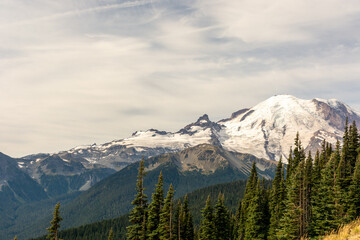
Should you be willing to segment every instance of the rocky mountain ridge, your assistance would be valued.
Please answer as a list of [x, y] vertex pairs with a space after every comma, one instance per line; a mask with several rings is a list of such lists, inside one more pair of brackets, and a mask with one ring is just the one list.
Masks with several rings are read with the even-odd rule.
[[[346, 116], [350, 122], [354, 121], [360, 125], [360, 113], [340, 101], [319, 99], [306, 100], [287, 95], [278, 95], [270, 98], [249, 109], [244, 109], [234, 112], [231, 117], [215, 122], [211, 121], [206, 113], [195, 122], [188, 125], [174, 133], [152, 129], [134, 132], [130, 137], [98, 145], [79, 146], [69, 150], [53, 154], [36, 154], [17, 159], [19, 167], [25, 171], [34, 179], [40, 183], [45, 179], [61, 176], [69, 177], [83, 174], [95, 170], [99, 172], [104, 176], [112, 171], [117, 171], [134, 162], [139, 161], [142, 157], [147, 158], [167, 153], [176, 152], [205, 143], [220, 146], [229, 151], [251, 154], [259, 158], [274, 160], [279, 160], [282, 156], [285, 163], [290, 148], [293, 144], [296, 132], [300, 132], [301, 141], [306, 150], [314, 152], [318, 149], [324, 139], [333, 144], [342, 137]], [[101, 177], [88, 174], [79, 188], [86, 189], [98, 181]]]

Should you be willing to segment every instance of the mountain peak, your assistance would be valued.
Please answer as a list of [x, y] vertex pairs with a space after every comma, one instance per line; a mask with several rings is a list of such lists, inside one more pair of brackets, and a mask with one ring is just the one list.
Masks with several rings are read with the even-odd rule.
[[202, 115], [201, 118], [200, 116], [196, 122], [197, 123], [206, 123], [211, 122], [207, 114]]

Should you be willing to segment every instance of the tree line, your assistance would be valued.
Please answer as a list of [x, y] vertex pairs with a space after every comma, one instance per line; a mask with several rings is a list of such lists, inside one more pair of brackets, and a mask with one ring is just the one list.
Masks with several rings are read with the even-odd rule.
[[254, 162], [246, 187], [244, 198], [240, 201], [235, 212], [229, 211], [224, 204], [224, 195], [220, 193], [214, 207], [209, 197], [203, 210], [200, 226], [193, 226], [192, 215], [189, 209], [187, 196], [181, 201], [175, 202], [173, 198], [175, 189], [171, 185], [164, 199], [163, 178], [161, 172], [149, 205], [145, 192], [143, 181], [145, 174], [144, 161], [140, 162], [137, 184], [137, 194], [132, 203], [134, 207], [129, 216], [130, 226], [127, 227], [127, 239], [132, 240], [192, 240], [196, 239], [205, 240], [219, 240], [288, 239], [317, 238], [345, 223], [350, 222], [360, 215], [360, 148], [358, 130], [354, 121], [349, 127], [347, 119], [346, 122], [342, 145], [338, 140], [335, 146], [323, 141], [321, 149], [316, 152], [314, 159], [311, 152], [306, 154], [300, 140], [299, 133], [295, 136], [294, 146], [290, 151], [288, 158], [288, 163], [285, 167], [280, 158], [271, 188], [267, 187], [264, 180], [259, 178]]

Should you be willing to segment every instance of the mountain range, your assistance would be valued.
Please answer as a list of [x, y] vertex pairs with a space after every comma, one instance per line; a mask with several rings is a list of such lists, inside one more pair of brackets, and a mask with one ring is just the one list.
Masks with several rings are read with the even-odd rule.
[[286, 163], [289, 150], [293, 143], [296, 132], [300, 132], [300, 137], [305, 150], [315, 152], [320, 146], [324, 139], [333, 144], [342, 137], [346, 118], [360, 125], [360, 113], [347, 105], [334, 99], [326, 100], [317, 98], [310, 100], [303, 100], [290, 95], [277, 95], [270, 98], [249, 109], [243, 109], [235, 112], [228, 118], [215, 122], [211, 121], [206, 113], [195, 122], [188, 125], [174, 133], [152, 129], [134, 132], [130, 137], [98, 145], [79, 146], [66, 151], [50, 154], [36, 154], [17, 159], [18, 166], [41, 185], [50, 196], [55, 196], [79, 190], [86, 190], [105, 177], [121, 169], [134, 162], [139, 161], [142, 157], [146, 158], [172, 152], [177, 152], [204, 143], [220, 146], [228, 151], [252, 154], [258, 158], [273, 160], [279, 160], [281, 156]]
[[[346, 119], [360, 124], [360, 113], [340, 101], [319, 99], [305, 100], [288, 95], [278, 95], [270, 98], [249, 109], [243, 109], [235, 112], [228, 118], [213, 123], [206, 114], [196, 121], [173, 133], [154, 129], [134, 132], [130, 137], [99, 145], [80, 146], [56, 153], [39, 153], [15, 159], [0, 153], [0, 210], [2, 217], [0, 221], [0, 230], [9, 234], [8, 229], [17, 230], [19, 222], [27, 221], [22, 212], [14, 216], [14, 211], [24, 210], [29, 212], [42, 204], [50, 209], [53, 203], [61, 199], [67, 202], [64, 213], [68, 220], [64, 225], [72, 226], [115, 216], [127, 212], [134, 193], [137, 166], [136, 162], [143, 158], [147, 159], [146, 164], [148, 175], [148, 188], [153, 188], [160, 170], [171, 176], [166, 180], [166, 184], [174, 183], [177, 188], [177, 197], [195, 189], [213, 184], [247, 178], [252, 161], [256, 162], [259, 173], [265, 178], [272, 178], [277, 161], [282, 157], [285, 163], [290, 148], [293, 144], [295, 135], [298, 131], [305, 150], [315, 152], [324, 140], [333, 144], [343, 136]], [[90, 209], [97, 209], [93, 213]], [[37, 218], [44, 216], [40, 214]], [[79, 192], [84, 192], [78, 196]]]

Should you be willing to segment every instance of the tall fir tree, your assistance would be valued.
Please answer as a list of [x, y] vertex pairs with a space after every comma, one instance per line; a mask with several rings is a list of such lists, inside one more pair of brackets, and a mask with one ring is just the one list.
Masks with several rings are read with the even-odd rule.
[[224, 204], [224, 195], [220, 193], [219, 194], [218, 199], [216, 204], [214, 208], [214, 218], [215, 230], [214, 234], [216, 240], [228, 240], [231, 236], [231, 232], [230, 215], [227, 209]]
[[199, 240], [216, 240], [215, 231], [215, 225], [214, 218], [213, 209], [211, 205], [210, 195], [209, 195], [206, 201], [206, 204], [203, 210], [202, 211], [202, 218], [199, 231]]
[[247, 214], [248, 208], [256, 191], [256, 190], [258, 179], [255, 160], [252, 166], [251, 172], [246, 184], [245, 194], [243, 199], [242, 202], [241, 210], [240, 219], [238, 226], [238, 240], [243, 240], [245, 237], [245, 226], [247, 219]]
[[160, 215], [160, 219], [159, 228], [158, 233], [159, 231], [159, 239], [162, 240], [173, 240], [173, 217], [173, 213], [174, 203], [173, 205], [174, 189], [171, 183], [164, 204], [163, 208]]
[[313, 182], [312, 184], [313, 177], [312, 179], [313, 165], [313, 161], [311, 152], [309, 150], [308, 156], [305, 163], [305, 167], [304, 171], [305, 171], [304, 177], [303, 188], [303, 195], [302, 193], [303, 201], [303, 219], [302, 219], [304, 227], [304, 234], [305, 236], [310, 234], [312, 217], [311, 199], [312, 199], [312, 190]]
[[246, 216], [244, 240], [261, 240], [266, 239], [266, 227], [263, 222], [265, 217], [263, 204], [264, 202], [262, 198], [263, 197], [265, 197], [261, 194], [263, 193], [260, 183], [260, 179], [257, 179], [256, 187], [255, 188], [253, 193], [251, 194], [252, 196], [250, 203], [247, 210]]
[[357, 158], [351, 185], [350, 187], [349, 198], [349, 212], [348, 210], [349, 215], [349, 219], [352, 220], [359, 216], [360, 216], [360, 153]]
[[330, 158], [330, 160], [326, 163], [325, 167], [321, 172], [321, 178], [319, 186], [317, 195], [313, 202], [312, 211], [312, 220], [311, 235], [314, 236], [323, 235], [328, 232], [332, 229], [336, 228], [338, 225], [336, 218], [335, 186], [334, 179], [334, 167], [336, 160], [336, 153], [333, 153]]
[[127, 238], [130, 240], [146, 240], [146, 229], [147, 223], [146, 225], [147, 213], [147, 197], [145, 193], [144, 182], [145, 171], [144, 162], [143, 158], [140, 163], [137, 180], [137, 185], [136, 189], [137, 193], [132, 203], [134, 207], [130, 213], [129, 220], [130, 224], [127, 228]]
[[156, 186], [154, 193], [152, 195], [152, 201], [149, 207], [147, 222], [147, 239], [151, 240], [155, 240], [159, 239], [159, 228], [158, 228], [160, 221], [160, 215], [164, 202], [163, 178], [163, 177], [162, 173], [161, 171]]
[[51, 222], [50, 221], [51, 225], [48, 229], [47, 227], [47, 229], [49, 233], [47, 237], [47, 239], [54, 240], [58, 240], [58, 232], [60, 227], [60, 223], [63, 219], [60, 215], [59, 207], [60, 209], [60, 203], [57, 203], [54, 210], [53, 214], [53, 218]]
[[285, 183], [283, 173], [283, 167], [282, 161], [281, 157], [278, 163], [274, 178], [270, 195], [270, 201], [269, 205], [271, 218], [270, 216], [270, 223], [268, 237], [269, 240], [276, 240], [277, 238], [276, 233], [278, 232], [280, 224], [280, 219], [282, 218], [285, 208]]
[[354, 171], [356, 160], [358, 153], [357, 151], [359, 147], [359, 136], [357, 127], [355, 122], [354, 120], [349, 131], [349, 152], [348, 154], [350, 171], [351, 175]]
[[188, 202], [188, 197], [186, 194], [184, 198], [181, 214], [182, 226], [180, 229], [181, 229], [181, 239], [186, 240], [193, 240], [194, 238], [194, 228], [193, 224], [192, 215], [189, 209]]
[[233, 224], [234, 225], [233, 228], [232, 239], [238, 239], [239, 227], [241, 217], [242, 203], [241, 198], [238, 203], [238, 204], [233, 221], [234, 221]]
[[280, 228], [277, 233], [277, 237], [281, 239], [296, 239], [302, 237], [306, 234], [307, 224], [305, 221], [305, 210], [304, 212], [305, 204], [305, 174], [305, 155], [299, 137], [299, 133], [297, 133], [295, 140], [295, 144], [293, 160], [293, 169], [291, 174], [289, 178], [287, 178], [287, 186], [286, 191], [285, 210], [283, 215], [280, 221]]
[[173, 236], [175, 240], [179, 240], [183, 239], [181, 237], [182, 219], [182, 204], [180, 200], [178, 200], [176, 206], [174, 217], [174, 225]]

